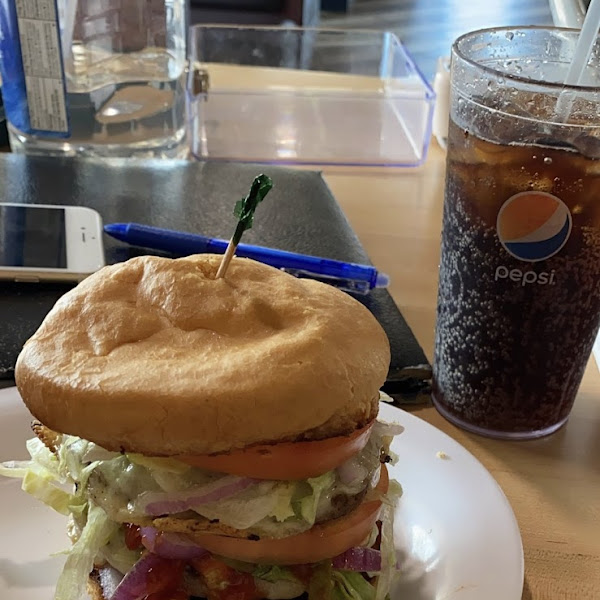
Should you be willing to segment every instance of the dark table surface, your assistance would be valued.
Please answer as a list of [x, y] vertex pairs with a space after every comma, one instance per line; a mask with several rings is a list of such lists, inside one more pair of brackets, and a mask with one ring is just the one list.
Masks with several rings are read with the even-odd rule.
[[[0, 201], [49, 204], [82, 205], [97, 209], [105, 223], [134, 221], [156, 226], [189, 231], [229, 239], [237, 222], [232, 212], [235, 201], [246, 194], [255, 175], [264, 170], [272, 177], [275, 186], [268, 198], [258, 209], [254, 227], [245, 234], [243, 241], [308, 254], [357, 263], [369, 262], [368, 257], [320, 174], [313, 171], [301, 171], [271, 166], [233, 163], [116, 159], [104, 161], [30, 157], [6, 154], [0, 156]], [[0, 378], [12, 380], [14, 361], [23, 343], [35, 330], [55, 302], [71, 286], [63, 284], [30, 284], [3, 282], [0, 286]], [[388, 379], [391, 391], [412, 393], [423, 388], [423, 380], [429, 378], [430, 370], [424, 354], [387, 290], [379, 289], [366, 296], [356, 297], [371, 310], [387, 332], [392, 348], [392, 362]], [[104, 235], [106, 263], [119, 262], [150, 251], [130, 247]]]

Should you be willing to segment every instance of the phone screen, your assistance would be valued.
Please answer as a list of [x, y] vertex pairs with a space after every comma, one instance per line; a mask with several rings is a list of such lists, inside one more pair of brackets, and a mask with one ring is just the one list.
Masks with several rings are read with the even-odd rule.
[[0, 266], [7, 267], [58, 268], [67, 268], [65, 216], [65, 210], [60, 208], [44, 208], [21, 206], [0, 206]]

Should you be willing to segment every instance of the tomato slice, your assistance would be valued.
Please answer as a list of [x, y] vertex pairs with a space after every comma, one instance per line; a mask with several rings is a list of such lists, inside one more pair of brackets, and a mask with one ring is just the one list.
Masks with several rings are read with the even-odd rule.
[[142, 546], [142, 536], [140, 527], [133, 524], [127, 523], [124, 525], [125, 531], [125, 544], [129, 550], [139, 550]]
[[166, 596], [171, 593], [175, 594], [181, 583], [183, 577], [185, 565], [182, 561], [174, 560], [164, 560], [159, 566], [155, 567], [147, 574], [146, 587], [147, 596], [151, 599], [154, 594], [159, 598], [163, 595]]
[[183, 455], [173, 457], [193, 466], [213, 471], [254, 478], [276, 480], [301, 480], [321, 475], [337, 467], [363, 449], [368, 442], [373, 422], [347, 436], [341, 436], [314, 441], [287, 442], [275, 444], [262, 444], [222, 454], [193, 456]]
[[[371, 500], [363, 503], [350, 513], [338, 519], [322, 523], [303, 533], [279, 539], [270, 539], [252, 540], [235, 538], [212, 534], [200, 534], [194, 536], [194, 541], [211, 553], [233, 559], [251, 563], [281, 565], [294, 565], [319, 562], [341, 554], [349, 548], [361, 544], [369, 535], [379, 515], [382, 500]], [[389, 477], [386, 467], [382, 464], [380, 480], [376, 488], [382, 494], [386, 493], [389, 485]]]

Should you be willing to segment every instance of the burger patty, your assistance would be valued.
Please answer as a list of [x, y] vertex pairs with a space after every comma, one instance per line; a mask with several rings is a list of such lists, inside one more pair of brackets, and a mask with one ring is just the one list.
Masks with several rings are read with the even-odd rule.
[[368, 482], [365, 482], [365, 486], [363, 490], [358, 493], [352, 495], [340, 494], [332, 497], [330, 507], [331, 507], [330, 512], [317, 518], [317, 523], [342, 517], [358, 507], [365, 497], [369, 488]]
[[[285, 537], [306, 531], [310, 527], [299, 522], [295, 531], [288, 526], [284, 527], [274, 521], [270, 527], [263, 524], [243, 530], [235, 529], [223, 523], [209, 520], [195, 513], [187, 513], [180, 516], [160, 517], [153, 520], [152, 524], [155, 528], [165, 532], [183, 534], [193, 538], [195, 534], [214, 533], [238, 538], [257, 539], [261, 537], [276, 538]], [[321, 516], [315, 523], [319, 523], [341, 517], [350, 512], [358, 506], [368, 491], [368, 486], [361, 493], [350, 496], [341, 494], [332, 499], [331, 510]]]
[[[123, 495], [114, 492], [100, 472], [95, 471], [90, 475], [87, 488], [90, 499], [104, 510], [113, 521], [124, 523], [131, 523], [141, 526], [152, 526], [161, 531], [191, 535], [195, 534], [212, 533], [241, 538], [264, 536], [272, 538], [289, 536], [306, 530], [311, 527], [299, 520], [295, 529], [289, 526], [285, 527], [275, 521], [271, 524], [261, 523], [254, 527], [242, 530], [234, 528], [216, 519], [211, 520], [193, 511], [170, 516], [165, 516], [154, 518], [131, 514], [126, 508], [130, 499]], [[353, 494], [335, 493], [328, 502], [324, 502], [317, 515], [316, 524], [344, 516], [356, 508], [363, 500], [370, 486], [369, 481], [365, 481], [363, 489]]]
[[[90, 474], [86, 484], [86, 494], [93, 503], [101, 507], [113, 521], [120, 523], [131, 523], [141, 526], [152, 526], [162, 531], [186, 534], [192, 537], [196, 534], [213, 533], [241, 538], [254, 537], [280, 538], [301, 533], [314, 525], [300, 518], [289, 518], [282, 522], [268, 516], [249, 528], [239, 529], [217, 519], [209, 519], [194, 511], [171, 515], [147, 516], [134, 510], [135, 501], [141, 493], [152, 491], [162, 491], [148, 470], [130, 462], [125, 455], [117, 456], [111, 460], [101, 462]], [[353, 459], [359, 464], [358, 475], [350, 485], [342, 483], [337, 476], [331, 488], [323, 491], [317, 506], [315, 524], [339, 518], [354, 510], [362, 501], [370, 488], [373, 477], [380, 464], [380, 446], [376, 440], [371, 440], [368, 446]], [[32, 427], [37, 436], [56, 455], [63, 436], [36, 422]], [[209, 473], [204, 475], [199, 476], [212, 478], [220, 476]], [[82, 465], [89, 464], [83, 456]]]

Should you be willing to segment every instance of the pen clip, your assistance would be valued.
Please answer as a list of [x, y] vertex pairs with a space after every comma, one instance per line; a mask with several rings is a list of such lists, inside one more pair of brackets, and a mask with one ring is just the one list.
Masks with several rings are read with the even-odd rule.
[[285, 272], [299, 278], [307, 278], [331, 285], [343, 291], [365, 295], [369, 293], [371, 289], [369, 282], [365, 281], [360, 281], [321, 274], [306, 270], [289, 268], [281, 268]]

